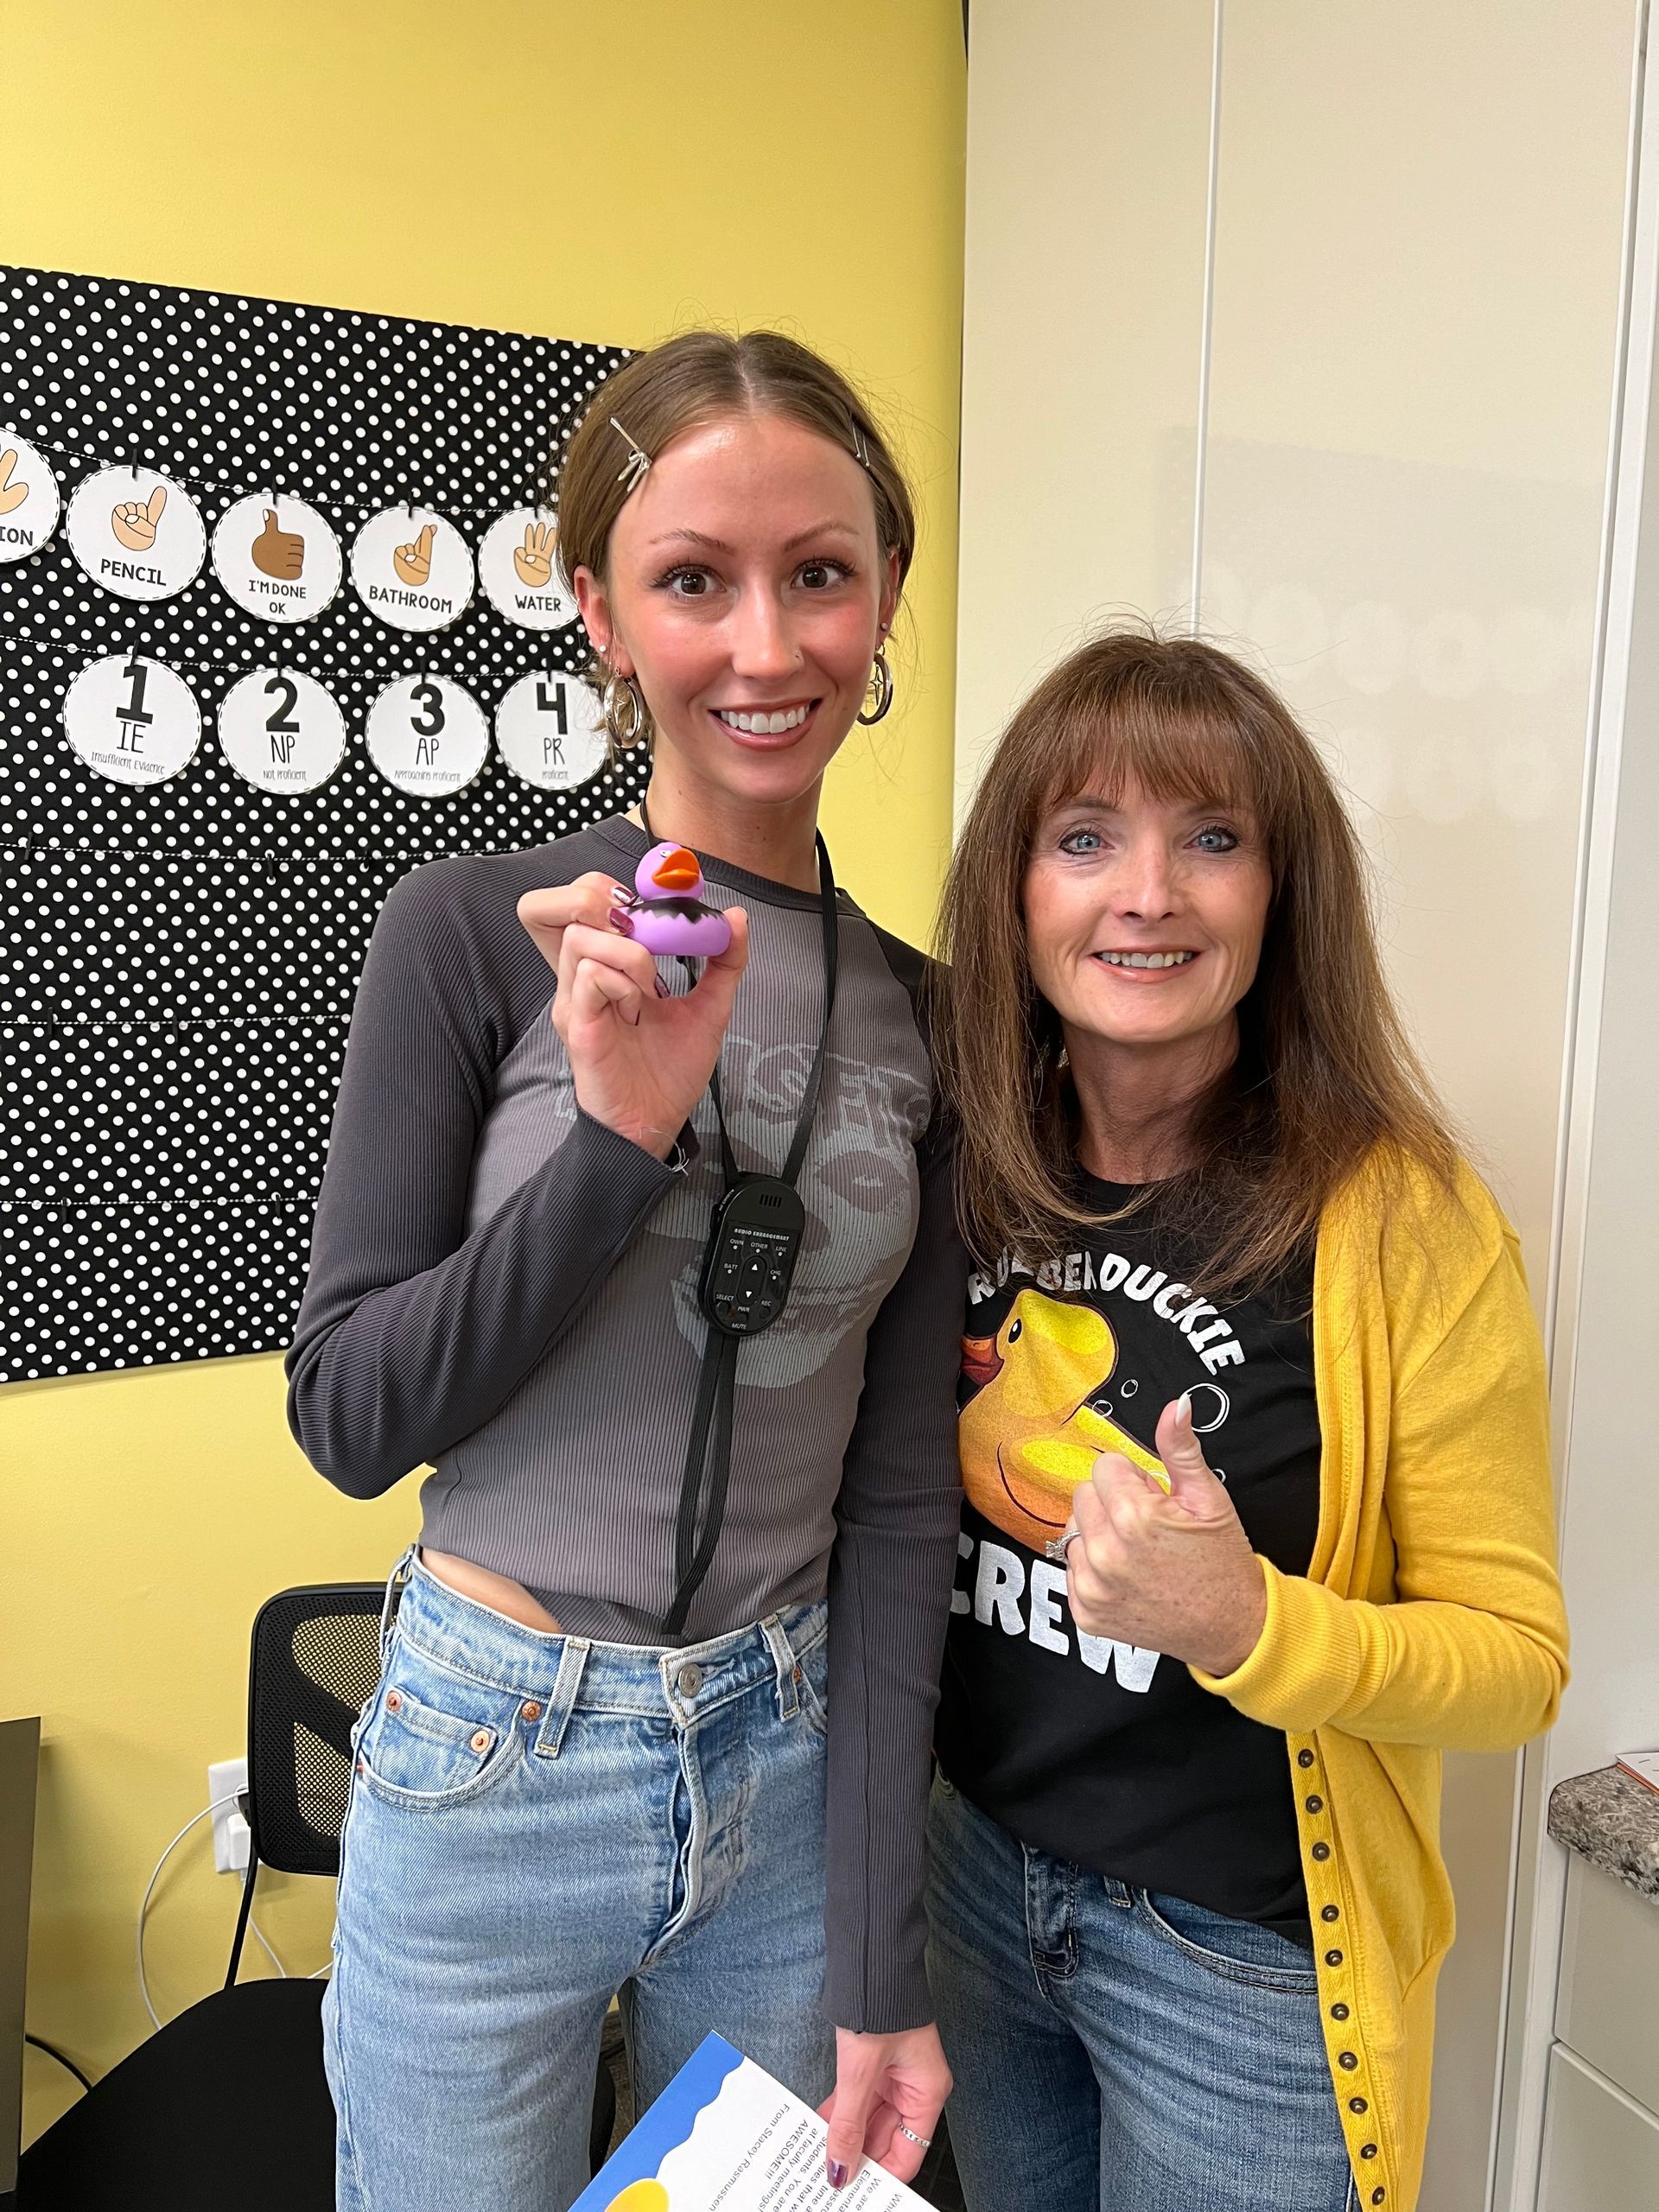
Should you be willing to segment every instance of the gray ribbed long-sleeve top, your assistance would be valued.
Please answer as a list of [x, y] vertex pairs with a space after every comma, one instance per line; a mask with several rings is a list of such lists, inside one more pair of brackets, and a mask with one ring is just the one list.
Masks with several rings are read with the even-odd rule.
[[[396, 885], [376, 926], [354, 1014], [295, 1344], [289, 1356], [290, 1425], [312, 1464], [348, 1494], [373, 1497], [424, 1462], [422, 1541], [522, 1581], [573, 1635], [657, 1645], [673, 1591], [675, 1520], [704, 1337], [696, 1279], [720, 1181], [718, 1135], [707, 1096], [694, 1114], [695, 1158], [680, 1173], [582, 1113], [550, 1012], [553, 977], [515, 916], [521, 893], [597, 869], [626, 883], [648, 847], [643, 831], [617, 818], [530, 852], [429, 863]], [[819, 1103], [799, 1182], [809, 1224], [785, 1315], [739, 1351], [730, 1485], [722, 1535], [684, 1630], [696, 1642], [829, 1592], [830, 1631], [826, 2011], [840, 2026], [890, 2031], [931, 2018], [923, 1967], [923, 1825], [932, 1716], [956, 1557], [959, 1502], [954, 1403], [964, 1267], [916, 1000], [924, 962], [840, 897], [838, 987]], [[711, 899], [748, 910], [752, 951], [721, 1055], [721, 1094], [740, 1165], [777, 1173], [792, 1134], [822, 1017], [822, 924], [818, 899], [703, 857]]]

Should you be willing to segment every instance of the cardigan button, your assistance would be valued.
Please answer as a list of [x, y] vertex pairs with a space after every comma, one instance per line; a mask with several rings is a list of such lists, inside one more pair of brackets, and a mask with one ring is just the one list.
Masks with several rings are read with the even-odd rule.
[[1377, 2155], [1378, 2146], [1374, 2143], [1368, 2143], [1361, 2146], [1360, 2153], [1361, 2158], [1370, 2159]]
[[1311, 1855], [1316, 1861], [1324, 1862], [1331, 1857], [1331, 1847], [1329, 1844], [1322, 1840], [1313, 1844], [1311, 1848]]
[[1386, 2192], [1384, 2187], [1379, 2186], [1372, 2191], [1370, 2201], [1373, 2205], [1380, 2205], [1385, 2201]]
[[1324, 1809], [1324, 1800], [1316, 1794], [1309, 1796], [1306, 1801], [1306, 1810], [1312, 1815], [1317, 1815]]
[[1359, 2063], [1357, 2055], [1351, 2051], [1343, 2051], [1338, 2056], [1338, 2064], [1345, 2070], [1355, 2070]]
[[1332, 2005], [1331, 2008], [1331, 2017], [1338, 2021], [1345, 2021], [1350, 2016], [1350, 2007], [1344, 2003], [1338, 2002]]
[[1343, 1963], [1344, 1955], [1339, 1948], [1328, 1950], [1324, 1955], [1325, 1963], [1333, 1968], [1338, 1967]]
[[1304, 1769], [1310, 1767], [1314, 1764], [1314, 1752], [1309, 1749], [1303, 1749], [1298, 1752], [1298, 1764]]
[[1363, 2096], [1357, 2095], [1349, 2100], [1350, 2110], [1357, 2114], [1363, 2114], [1368, 2109], [1368, 2101]]
[[1327, 1923], [1335, 1923], [1339, 1917], [1339, 1908], [1334, 1904], [1327, 1904], [1321, 1910], [1321, 1919]]

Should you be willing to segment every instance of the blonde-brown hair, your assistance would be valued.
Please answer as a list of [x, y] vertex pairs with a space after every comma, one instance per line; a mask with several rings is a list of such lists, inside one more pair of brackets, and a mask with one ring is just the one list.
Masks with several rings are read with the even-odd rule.
[[1272, 868], [1273, 896], [1255, 979], [1238, 1007], [1239, 1057], [1192, 1112], [1189, 1169], [1159, 1187], [1160, 1220], [1189, 1241], [1195, 1288], [1233, 1295], [1274, 1283], [1310, 1255], [1321, 1210], [1367, 1159], [1414, 1158], [1449, 1186], [1458, 1157], [1455, 1139], [1393, 1006], [1377, 954], [1363, 860], [1338, 791], [1318, 752], [1283, 702], [1242, 663], [1209, 645], [1123, 628], [1097, 637], [1057, 667], [1017, 711], [990, 760], [957, 849], [944, 896], [935, 1028], [937, 1063], [957, 1120], [963, 1226], [982, 1260], [1014, 1250], [1035, 1264], [1103, 1218], [1082, 1204], [1076, 1179], [1074, 1112], [1058, 1018], [1034, 987], [1026, 944], [1022, 889], [1035, 832], [1054, 808], [1086, 791], [1114, 802], [1133, 789], [1158, 800], [1238, 808], [1253, 818]]
[[[899, 590], [913, 558], [916, 539], [915, 506], [906, 479], [869, 406], [845, 378], [818, 354], [781, 333], [762, 330], [734, 335], [710, 329], [687, 331], [634, 358], [601, 386], [566, 446], [556, 475], [559, 559], [568, 581], [583, 565], [604, 581], [611, 530], [633, 486], [627, 471], [631, 442], [652, 458], [681, 434], [726, 416], [770, 413], [794, 422], [838, 444], [862, 467], [872, 487], [879, 543], [884, 557], [897, 553]], [[612, 425], [613, 416], [626, 427], [626, 439]]]

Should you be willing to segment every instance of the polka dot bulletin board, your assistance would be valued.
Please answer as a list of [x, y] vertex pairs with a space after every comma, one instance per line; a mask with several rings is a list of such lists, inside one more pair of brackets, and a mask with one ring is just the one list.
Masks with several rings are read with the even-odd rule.
[[626, 353], [617, 348], [19, 268], [0, 268], [0, 851], [4, 885], [0, 962], [0, 1382], [267, 1351], [289, 1341], [353, 996], [372, 922], [393, 880], [427, 858], [543, 842], [633, 803], [641, 765], [604, 767], [591, 692], [574, 679], [583, 642], [551, 563], [555, 460], [564, 432]]

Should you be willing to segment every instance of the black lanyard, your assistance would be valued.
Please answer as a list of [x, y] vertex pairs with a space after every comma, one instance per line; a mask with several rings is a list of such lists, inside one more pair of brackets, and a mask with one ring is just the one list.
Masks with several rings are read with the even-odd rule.
[[[722, 1180], [699, 1274], [698, 1299], [709, 1324], [682, 1482], [676, 1533], [675, 1595], [661, 1627], [670, 1639], [681, 1634], [693, 1599], [709, 1569], [723, 1522], [730, 1469], [737, 1349], [741, 1341], [769, 1327], [783, 1311], [805, 1224], [804, 1211], [796, 1189], [820, 1094], [836, 987], [839, 932], [836, 888], [828, 850], [820, 833], [817, 837], [824, 983], [823, 1021], [793, 1136], [779, 1176], [742, 1171], [737, 1163], [724, 1113], [717, 1062], [709, 1084], [721, 1140]], [[654, 840], [643, 799], [640, 819], [648, 840]], [[696, 977], [692, 963], [682, 961], [688, 975]]]

